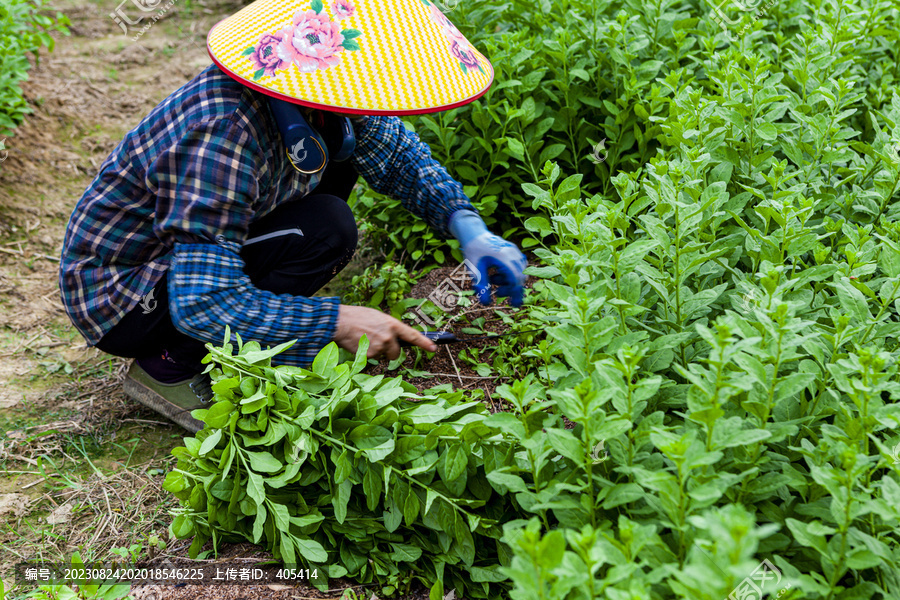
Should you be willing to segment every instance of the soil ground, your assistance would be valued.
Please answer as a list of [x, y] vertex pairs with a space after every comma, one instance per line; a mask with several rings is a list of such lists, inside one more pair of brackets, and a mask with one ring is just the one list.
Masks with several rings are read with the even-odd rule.
[[[430, 299], [439, 307], [447, 309], [444, 313], [425, 321], [422, 314], [411, 308], [407, 313], [422, 320], [416, 325], [419, 330], [437, 330], [454, 332], [459, 339], [483, 338], [438, 346], [438, 351], [431, 356], [418, 349], [406, 350], [399, 360], [393, 363], [384, 360], [366, 371], [371, 374], [404, 375], [405, 379], [423, 390], [438, 385], [448, 384], [457, 389], [482, 390], [486, 404], [493, 412], [504, 409], [505, 403], [495, 393], [497, 387], [513, 377], [522, 375], [509, 360], [509, 347], [521, 344], [527, 347], [540, 333], [519, 325], [512, 326], [516, 313], [505, 299], [485, 307], [474, 300], [471, 283], [460, 267], [446, 266], [431, 271], [416, 282], [409, 294], [409, 298]], [[530, 288], [536, 279], [530, 276], [526, 282], [526, 288]], [[488, 337], [495, 335], [506, 336], [495, 339]]]
[[[71, 20], [71, 36], [54, 35], [58, 43], [53, 53], [43, 52], [22, 88], [34, 112], [6, 143], [9, 152], [0, 163], [0, 515], [0, 571], [9, 597], [22, 597], [31, 587], [13, 585], [13, 566], [25, 559], [63, 560], [78, 550], [85, 559], [110, 560], [112, 548], [129, 548], [142, 561], [185, 556], [189, 541], [168, 538], [169, 511], [175, 500], [160, 488], [164, 475], [175, 463], [169, 451], [180, 443], [185, 432], [125, 397], [120, 386], [128, 362], [87, 347], [62, 311], [57, 284], [58, 259], [66, 224], [74, 205], [122, 136], [159, 102], [211, 63], [205, 51], [205, 34], [214, 23], [244, 6], [243, 2], [220, 0], [174, 0], [152, 27], [138, 35], [141, 25], [124, 33], [109, 15], [120, 6], [133, 19], [142, 14], [130, 3], [116, 5], [115, 1], [58, 0], [54, 6]], [[495, 340], [472, 343], [467, 362], [443, 350], [430, 359], [413, 353], [393, 366], [423, 388], [443, 383], [484, 391], [485, 400], [495, 411], [502, 406], [494, 387], [510, 376], [488, 367], [473, 371], [476, 356], [489, 363]], [[340, 597], [341, 586], [324, 594], [310, 587], [275, 588], [262, 586], [135, 586], [132, 597], [150, 600], [193, 598], [233, 599]], [[509, 329], [500, 317], [509, 307], [473, 308], [462, 303], [445, 316], [453, 330], [463, 334], [461, 321], [487, 317], [477, 325], [485, 334]], [[425, 298], [450, 272], [446, 269], [433, 271], [413, 289], [412, 297]], [[243, 543], [227, 548], [226, 555], [249, 559], [269, 556], [256, 547]], [[162, 549], [151, 548], [152, 535], [161, 540]], [[376, 372], [388, 370], [386, 361], [370, 368]]]

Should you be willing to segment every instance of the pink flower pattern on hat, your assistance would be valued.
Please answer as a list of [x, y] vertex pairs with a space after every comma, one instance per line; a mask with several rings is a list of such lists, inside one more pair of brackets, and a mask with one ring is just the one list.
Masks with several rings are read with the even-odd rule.
[[282, 30], [283, 40], [277, 49], [280, 59], [293, 63], [304, 73], [309, 73], [335, 66], [340, 62], [340, 54], [343, 50], [342, 44], [344, 40], [340, 25], [332, 20], [326, 15], [318, 14], [311, 10], [296, 12], [291, 25]]
[[250, 58], [258, 68], [264, 70], [265, 75], [271, 76], [275, 76], [277, 70], [287, 67], [285, 61], [278, 55], [277, 48], [282, 42], [282, 36], [277, 33], [274, 35], [266, 33], [262, 35], [253, 52]]
[[[255, 46], [248, 47], [243, 53], [258, 67], [253, 76], [254, 81], [264, 76], [277, 77], [278, 71], [295, 65], [301, 73], [311, 73], [333, 67], [339, 64], [345, 51], [355, 51], [361, 48], [355, 39], [363, 34], [355, 29], [346, 29], [324, 12], [323, 0], [312, 0], [309, 9], [295, 11], [290, 24], [277, 32], [263, 34]], [[351, 18], [355, 13], [355, 7], [350, 0], [334, 0], [331, 5], [337, 19]]]
[[467, 44], [461, 44], [454, 40], [451, 44], [451, 52], [460, 62], [462, 64], [469, 69], [478, 69], [481, 67], [473, 49]]
[[437, 5], [432, 3], [429, 7], [429, 11], [432, 18], [436, 23], [440, 25], [444, 34], [451, 42], [456, 41], [466, 43], [466, 39], [459, 31], [456, 27], [444, 14]]
[[484, 70], [480, 62], [474, 49], [454, 24], [446, 17], [437, 4], [428, 0], [422, 0], [423, 3], [429, 6], [429, 12], [432, 20], [440, 26], [444, 35], [448, 39], [450, 53], [459, 60], [460, 68], [464, 74], [471, 70], [478, 70], [484, 73]]
[[331, 7], [336, 19], [352, 18], [355, 13], [355, 5], [349, 0], [334, 0], [331, 5]]

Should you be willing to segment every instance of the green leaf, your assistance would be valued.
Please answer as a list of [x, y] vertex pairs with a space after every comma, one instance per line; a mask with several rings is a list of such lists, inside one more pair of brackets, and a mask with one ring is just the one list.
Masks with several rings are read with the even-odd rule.
[[584, 464], [586, 454], [582, 442], [575, 437], [570, 430], [564, 429], [551, 428], [547, 430], [548, 438], [552, 447], [563, 456], [567, 458], [577, 465]]
[[353, 429], [348, 436], [348, 441], [358, 448], [362, 449], [375, 448], [393, 440], [393, 434], [386, 428], [374, 425], [360, 425]]
[[254, 53], [255, 51], [255, 47], [253, 46], [249, 46], [242, 51], [241, 56], [247, 56]]
[[543, 217], [531, 217], [525, 221], [525, 227], [530, 231], [537, 232], [540, 236], [545, 237], [549, 235], [554, 231], [549, 221]]
[[259, 387], [258, 380], [254, 377], [244, 377], [240, 382], [239, 388], [241, 393], [244, 398], [252, 397], [257, 391]]
[[215, 431], [204, 440], [199, 449], [199, 455], [203, 456], [207, 454], [216, 447], [216, 446], [221, 439], [223, 430], [219, 429]]
[[306, 430], [310, 428], [315, 420], [316, 409], [312, 406], [307, 406], [297, 418], [293, 420], [293, 424], [303, 430]]
[[837, 292], [841, 305], [845, 312], [862, 324], [868, 323], [872, 318], [864, 295], [860, 291], [850, 284], [848, 279], [845, 278], [833, 284]]
[[528, 489], [523, 479], [519, 476], [504, 472], [498, 471], [493, 471], [487, 474], [488, 479], [496, 490], [501, 493], [506, 493], [506, 491], [521, 492], [527, 492]]
[[401, 509], [396, 504], [391, 496], [386, 494], [385, 497], [385, 507], [383, 513], [383, 521], [385, 529], [390, 533], [396, 531], [402, 523], [403, 517]]
[[256, 503], [258, 507], [263, 504], [265, 500], [265, 494], [263, 480], [260, 475], [252, 471], [247, 471], [247, 493]]
[[219, 462], [219, 468], [222, 473], [222, 480], [224, 480], [230, 470], [232, 464], [237, 451], [236, 446], [233, 441], [228, 444], [223, 452]]
[[644, 490], [636, 483], [620, 483], [612, 486], [606, 494], [602, 506], [606, 510], [622, 505], [640, 500], [645, 494]]
[[433, 489], [429, 488], [426, 491], [426, 499], [425, 506], [423, 512], [428, 513], [435, 499], [439, 497], [437, 493]]
[[339, 350], [337, 345], [333, 341], [322, 349], [317, 355], [314, 360], [311, 368], [314, 373], [324, 378], [328, 377], [337, 365], [339, 360]]
[[332, 503], [335, 513], [335, 518], [338, 523], [343, 523], [346, 518], [347, 512], [347, 507], [350, 499], [353, 483], [348, 479], [336, 486], [336, 492], [332, 499]]
[[335, 469], [334, 482], [339, 485], [349, 478], [352, 473], [353, 467], [352, 463], [348, 455], [348, 451], [343, 449], [335, 463]]
[[[99, 595], [102, 600], [119, 600], [128, 596], [131, 591], [131, 584], [105, 584], [100, 587]], [[61, 597], [57, 600], [64, 600]], [[2, 594], [2, 590], [0, 590], [0, 594]]]
[[445, 419], [449, 416], [446, 409], [438, 405], [430, 404], [419, 404], [412, 408], [405, 410], [402, 414], [404, 418], [412, 422], [419, 423], [436, 423]]
[[367, 507], [370, 511], [374, 511], [377, 507], [380, 501], [383, 487], [382, 481], [382, 477], [377, 471], [375, 465], [370, 465], [363, 477], [363, 489], [366, 499]]
[[365, 449], [362, 451], [368, 460], [373, 463], [380, 462], [392, 454], [395, 448], [395, 441], [392, 439], [387, 442], [379, 446], [373, 448]]
[[287, 507], [283, 504], [270, 502], [269, 504], [274, 521], [275, 528], [279, 531], [285, 532], [289, 530], [290, 524], [290, 516]]
[[419, 547], [411, 544], [397, 543], [392, 543], [391, 547], [393, 550], [389, 556], [392, 560], [400, 562], [416, 562], [422, 555], [422, 549]]
[[562, 561], [566, 546], [565, 538], [562, 531], [558, 530], [549, 531], [541, 540], [537, 546], [537, 550], [538, 554], [541, 558], [543, 568], [548, 569], [552, 569], [558, 566]]
[[878, 566], [883, 563], [883, 559], [878, 556], [869, 550], [865, 549], [857, 549], [847, 557], [847, 565], [852, 569], [859, 570], [870, 569]]
[[256, 515], [254, 520], [252, 538], [254, 544], [259, 544], [263, 534], [265, 522], [267, 518], [267, 512], [264, 504], [258, 504]]
[[233, 403], [227, 400], [221, 400], [213, 405], [207, 412], [204, 421], [210, 428], [222, 428], [226, 426], [228, 422], [231, 413], [235, 407]]
[[294, 542], [295, 538], [284, 530], [281, 530], [279, 544], [279, 549], [280, 547], [282, 561], [287, 564], [296, 564], [296, 552]]
[[367, 353], [369, 346], [369, 342], [368, 338], [365, 334], [359, 339], [358, 348], [353, 363], [350, 370], [352, 374], [360, 373], [367, 365]]
[[222, 379], [217, 381], [211, 386], [211, 390], [217, 395], [222, 396], [226, 399], [231, 400], [234, 398], [234, 391], [239, 385], [239, 380], [235, 377]]
[[443, 456], [444, 473], [443, 478], [445, 482], [449, 482], [455, 480], [466, 471], [468, 461], [467, 456], [463, 449], [461, 444], [453, 444], [448, 447]]
[[173, 520], [171, 526], [172, 531], [176, 538], [183, 539], [193, 534], [194, 530], [194, 525], [192, 520], [183, 515], [177, 515]]
[[294, 538], [294, 542], [301, 555], [308, 561], [312, 563], [322, 564], [328, 562], [328, 554], [324, 547], [318, 542], [314, 540], [306, 538]]
[[768, 141], [772, 141], [776, 139], [777, 135], [777, 130], [772, 123], [762, 123], [755, 126], [755, 130], [758, 136], [762, 139]]
[[445, 600], [443, 582], [440, 578], [434, 582], [429, 592], [429, 600]]
[[321, 13], [324, 7], [322, 0], [312, 0], [310, 7], [311, 10], [318, 14]]
[[350, 39], [345, 39], [341, 45], [345, 50], [350, 51], [357, 51], [361, 49], [360, 45], [356, 40]]
[[242, 405], [242, 413], [246, 414], [253, 411], [259, 409], [247, 409], [247, 405], [250, 405], [256, 403], [260, 400], [265, 400], [267, 398], [263, 389], [260, 389], [249, 395], [240, 400], [240, 405]]
[[285, 465], [268, 452], [246, 452], [245, 454], [249, 460], [251, 468], [257, 471], [268, 473], [274, 473], [280, 471]]
[[162, 487], [166, 490], [175, 493], [181, 492], [191, 486], [190, 485], [181, 473], [175, 471], [171, 471], [166, 474]]
[[302, 528], [322, 522], [325, 518], [324, 515], [317, 513], [312, 513], [298, 517], [290, 517], [291, 524]]
[[521, 141], [517, 139], [513, 138], [506, 138], [508, 148], [510, 155], [519, 160], [524, 161], [525, 148]]
[[827, 543], [824, 534], [829, 533], [834, 533], [834, 530], [821, 524], [816, 522], [810, 523], [802, 522], [788, 517], [785, 522], [797, 542], [803, 546], [813, 548], [823, 555], [827, 555]]
[[268, 364], [269, 360], [275, 356], [285, 351], [291, 347], [296, 343], [295, 339], [265, 350], [259, 349], [242, 352], [241, 356], [250, 364], [257, 364], [261, 363]]
[[419, 513], [420, 507], [420, 503], [416, 494], [410, 489], [404, 500], [402, 510], [405, 524], [410, 527], [415, 523]]
[[474, 566], [469, 567], [469, 573], [473, 582], [499, 582], [506, 581], [510, 578], [500, 572], [500, 566], [486, 567]]
[[341, 32], [345, 40], [349, 39], [353, 39], [362, 35], [362, 32], [356, 29], [349, 28], [351, 29], [343, 29]]

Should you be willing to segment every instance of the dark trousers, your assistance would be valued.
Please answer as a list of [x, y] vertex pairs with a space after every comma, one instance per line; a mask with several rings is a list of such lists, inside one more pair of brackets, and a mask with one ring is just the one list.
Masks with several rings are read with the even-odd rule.
[[[257, 288], [279, 294], [312, 296], [345, 267], [352, 257], [358, 241], [356, 222], [346, 201], [359, 176], [349, 163], [332, 163], [328, 165], [319, 185], [308, 196], [282, 204], [265, 216], [251, 224], [241, 255], [245, 263], [245, 272]], [[145, 315], [140, 305], [132, 310], [103, 337], [97, 345], [100, 350], [113, 355], [130, 358], [141, 358], [165, 355], [177, 364], [198, 372], [203, 370], [200, 361], [207, 353], [204, 342], [183, 334], [175, 328], [171, 318], [166, 276], [154, 288], [158, 308]]]

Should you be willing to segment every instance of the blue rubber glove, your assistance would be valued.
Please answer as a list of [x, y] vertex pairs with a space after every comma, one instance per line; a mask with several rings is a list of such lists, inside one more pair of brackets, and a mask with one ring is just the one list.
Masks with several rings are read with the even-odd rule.
[[[449, 222], [450, 232], [459, 240], [462, 252], [467, 261], [477, 298], [483, 305], [491, 304], [491, 284], [498, 284], [497, 296], [509, 296], [511, 305], [518, 307], [522, 305], [523, 301], [525, 276], [523, 272], [527, 264], [527, 259], [517, 246], [489, 232], [481, 217], [471, 210], [463, 209], [452, 213]], [[492, 275], [488, 272], [492, 267], [496, 270]]]

